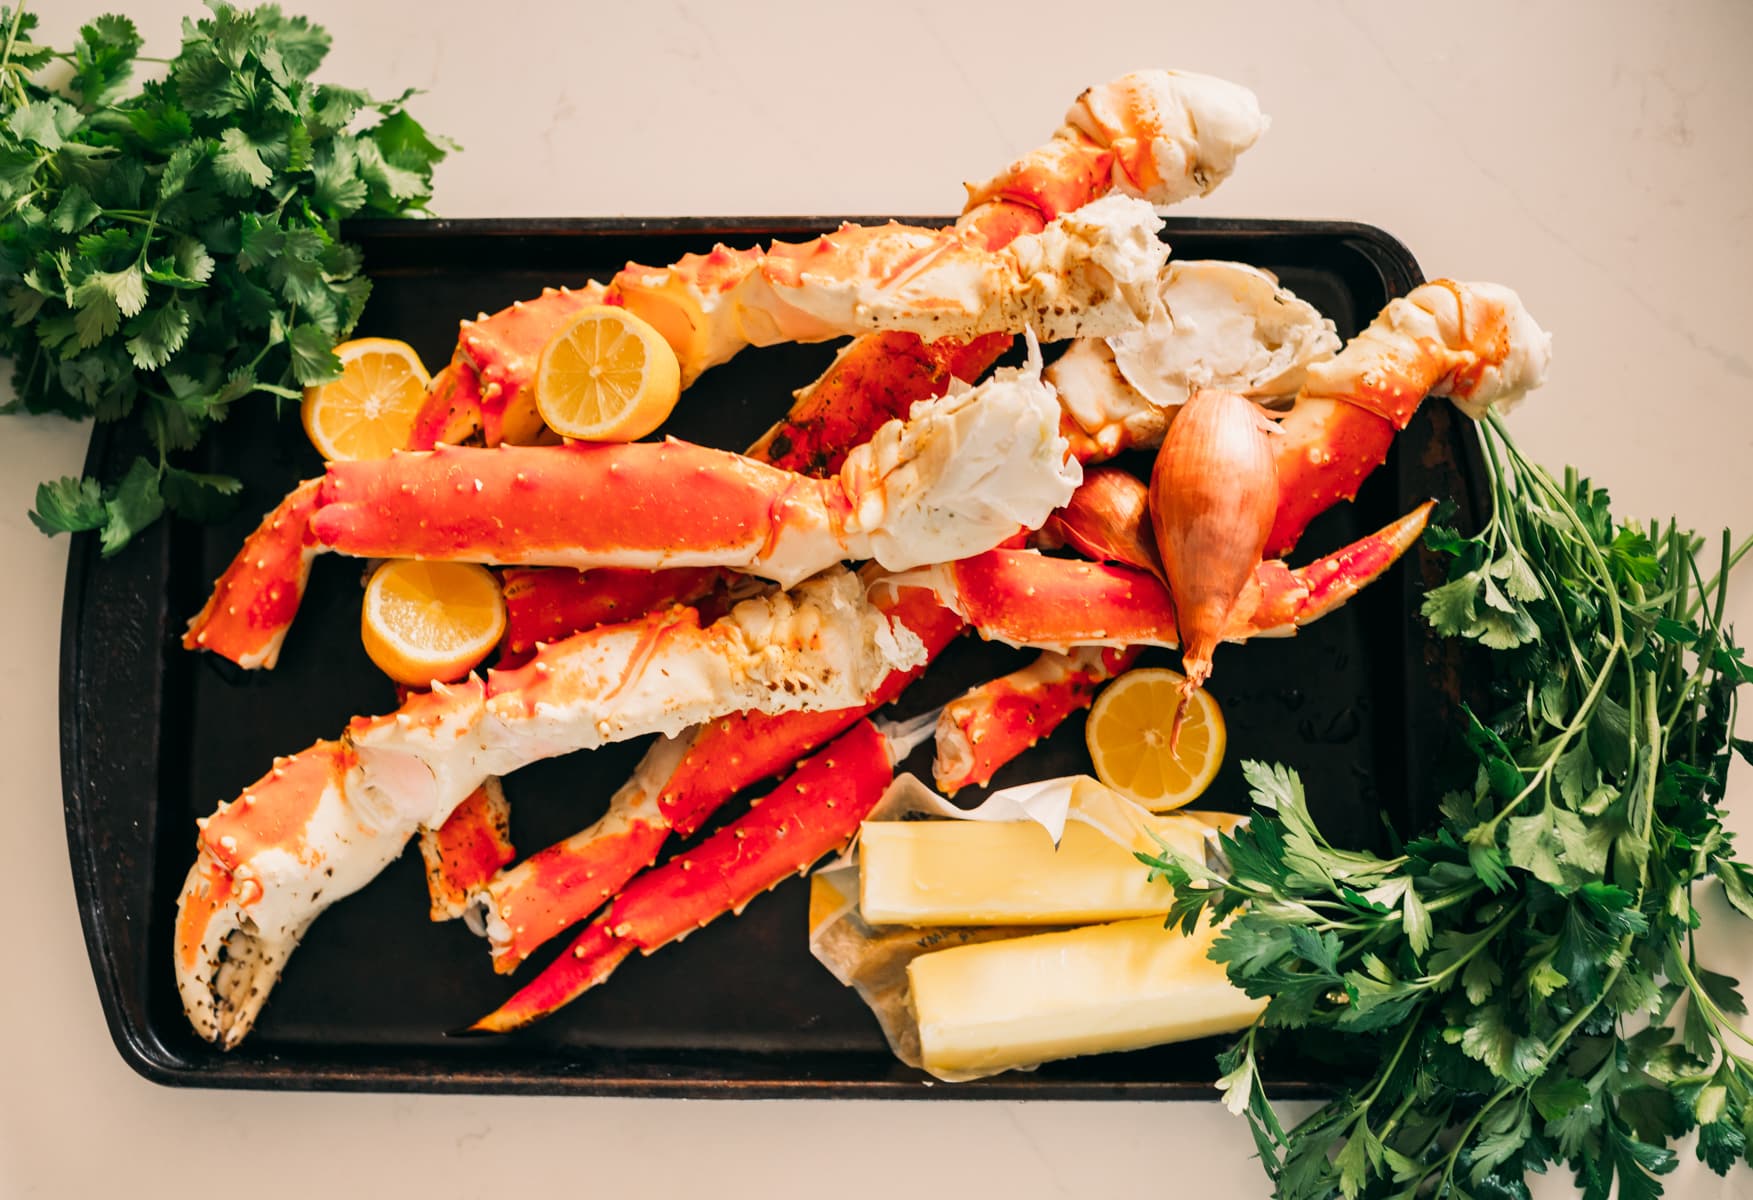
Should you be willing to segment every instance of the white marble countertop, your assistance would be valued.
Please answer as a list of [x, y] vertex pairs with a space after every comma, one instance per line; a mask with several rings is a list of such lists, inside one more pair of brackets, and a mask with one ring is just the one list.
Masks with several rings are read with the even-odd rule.
[[[941, 212], [959, 207], [961, 179], [983, 177], [1047, 135], [1082, 86], [1141, 65], [1179, 66], [1251, 85], [1275, 124], [1230, 182], [1187, 214], [1350, 218], [1384, 226], [1416, 251], [1426, 270], [1512, 284], [1557, 340], [1552, 384], [1513, 418], [1518, 437], [1546, 463], [1580, 463], [1631, 513], [1672, 514], [1704, 530], [1753, 528], [1753, 357], [1746, 292], [1753, 276], [1752, 7], [1738, 0], [1577, 4], [1484, 0], [1465, 7], [1378, 2], [1302, 4], [1038, 3], [749, 4], [289, 0], [336, 34], [326, 79], [387, 92], [419, 85], [418, 116], [467, 148], [439, 171], [438, 209], [451, 216]], [[130, 1073], [110, 1045], [81, 939], [62, 826], [55, 700], [60, 601], [67, 542], [42, 539], [25, 519], [37, 479], [78, 470], [88, 432], [54, 418], [0, 423], [0, 627], [13, 631], [12, 687], [0, 697], [11, 827], [0, 848], [10, 907], [7, 983], [0, 996], [0, 1196], [170, 1195], [195, 1185], [241, 1190], [256, 1200], [326, 1194], [484, 1196], [568, 1186], [582, 1194], [792, 1196], [826, 1185], [843, 1198], [1004, 1192], [1008, 1197], [1267, 1194], [1244, 1128], [1214, 1104], [698, 1102], [226, 1093], [159, 1089]], [[193, 0], [126, 0], [153, 53], [169, 53]], [[1688, 1157], [1669, 1194], [1694, 1198], [1747, 1193], [1753, 1172], [1719, 1182]], [[56, 2], [42, 7], [48, 40], [65, 43], [89, 4]], [[1740, 934], [1717, 964], [1753, 976], [1753, 941]], [[1753, 827], [1753, 779], [1743, 770], [1732, 785], [1742, 828]], [[1730, 613], [1753, 631], [1753, 572], [1746, 573]], [[1570, 1195], [1563, 1179], [1546, 1179], [1540, 1195]]]

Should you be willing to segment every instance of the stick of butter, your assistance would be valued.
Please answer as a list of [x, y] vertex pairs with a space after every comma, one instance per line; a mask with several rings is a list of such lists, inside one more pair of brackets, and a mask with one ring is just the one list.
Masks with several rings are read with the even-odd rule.
[[1262, 1012], [1268, 1001], [1252, 999], [1229, 983], [1222, 966], [1206, 958], [1217, 931], [1203, 926], [1190, 937], [1164, 927], [1160, 915], [1121, 922], [953, 948], [922, 955], [908, 966], [912, 1010], [916, 1020], [924, 1069], [943, 1078], [964, 1079], [1085, 1054], [1127, 1050], [1245, 1029]]
[[[1142, 828], [1125, 845], [1080, 820], [1068, 821], [1057, 849], [1044, 827], [1030, 821], [867, 821], [860, 833], [860, 912], [872, 925], [947, 926], [998, 924], [1076, 925], [1167, 912], [1173, 890], [1134, 857], [1135, 850], [1155, 854], [1160, 848]], [[1151, 820], [1150, 829], [1178, 850], [1197, 858], [1216, 821], [1235, 822], [1228, 816], [1179, 813]]]

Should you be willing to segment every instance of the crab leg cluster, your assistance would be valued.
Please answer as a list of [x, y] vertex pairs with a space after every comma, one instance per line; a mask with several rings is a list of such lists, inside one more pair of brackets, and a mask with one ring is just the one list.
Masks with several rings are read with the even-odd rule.
[[[970, 186], [967, 209], [953, 231], [963, 249], [1005, 250], [1018, 236], [1041, 234], [1049, 223], [1113, 192], [1163, 205], [1210, 192], [1267, 127], [1251, 91], [1225, 81], [1185, 72], [1153, 70], [1133, 73], [1089, 89], [1076, 100], [1055, 136], [981, 185]], [[621, 284], [662, 277], [656, 285], [638, 288], [645, 314], [667, 331], [685, 363], [692, 345], [743, 345], [752, 339], [728, 325], [737, 311], [721, 302], [753, 274], [763, 255], [719, 248], [660, 270], [630, 267], [612, 284], [553, 290], [462, 325], [456, 353], [437, 379], [416, 427], [411, 449], [481, 438], [488, 446], [526, 439], [534, 407], [529, 390], [541, 345], [580, 308], [589, 303], [624, 303]], [[811, 475], [839, 469], [838, 457], [869, 439], [883, 422], [906, 414], [915, 402], [943, 394], [951, 379], [975, 379], [1010, 345], [1010, 332], [993, 332], [963, 343], [942, 320], [928, 323], [931, 343], [910, 332], [867, 333], [848, 344], [822, 378], [799, 394], [790, 414], [757, 443], [750, 456]], [[247, 542], [207, 606], [191, 622], [183, 643], [249, 667], [272, 667], [309, 574], [308, 509], [295, 491]], [[832, 252], [797, 273], [799, 281], [843, 282], [850, 258]], [[1142, 293], [1149, 270], [1130, 280], [1131, 303], [1151, 307]], [[872, 258], [870, 268], [901, 272], [901, 263]], [[1118, 241], [1106, 256], [1117, 265], [1127, 260]], [[606, 580], [606, 603], [616, 603], [616, 580]], [[779, 259], [796, 264], [799, 254], [782, 252]], [[1161, 250], [1125, 244], [1151, 256]], [[965, 297], [966, 279], [953, 284]]]
[[911, 630], [923, 646], [925, 661], [914, 667], [894, 669], [857, 705], [834, 710], [780, 713], [740, 712], [705, 724], [672, 741], [655, 745], [597, 823], [499, 873], [475, 894], [480, 910], [470, 919], [488, 938], [496, 970], [509, 973], [548, 939], [585, 919], [655, 858], [672, 830], [684, 838], [694, 835], [736, 792], [782, 772], [900, 694], [961, 631], [962, 623], [923, 589], [883, 586], [871, 590], [870, 601], [893, 620]]
[[[1054, 138], [970, 192], [964, 217], [947, 229], [848, 226], [808, 243], [690, 255], [665, 268], [628, 267], [606, 283], [552, 291], [463, 325], [454, 358], [435, 380], [408, 452], [380, 462], [342, 463], [291, 493], [247, 541], [184, 641], [249, 666], [271, 666], [318, 552], [504, 564], [510, 627], [496, 672], [417, 696], [287, 760], [204, 823], [177, 922], [177, 981], [195, 1028], [226, 1047], [247, 1033], [291, 949], [326, 905], [367, 883], [421, 830], [436, 919], [464, 914], [508, 972], [554, 936], [593, 919], [567, 951], [475, 1029], [507, 1030], [544, 1015], [604, 979], [635, 950], [649, 953], [806, 868], [849, 838], [916, 735], [935, 725], [941, 787], [983, 783], [1149, 646], [1178, 646], [1184, 628], [1168, 583], [1187, 552], [1145, 528], [1200, 479], [1186, 464], [1152, 503], [1129, 473], [1083, 466], [1169, 439], [1182, 409], [1216, 389], [1270, 406], [1277, 497], [1249, 496], [1289, 541], [1336, 493], [1285, 457], [1361, 475], [1381, 457], [1372, 420], [1393, 434], [1426, 393], [1500, 403], [1539, 382], [1545, 340], [1507, 291], [1445, 283], [1398, 302], [1343, 351], [1330, 323], [1261, 272], [1231, 263], [1167, 263], [1152, 206], [1211, 190], [1265, 127], [1247, 91], [1203, 77], [1148, 70], [1086, 91]], [[749, 346], [856, 336], [746, 456], [683, 443], [544, 446], [530, 388], [541, 346], [585, 304], [621, 304], [653, 323], [676, 350], [686, 383]], [[1284, 635], [1332, 610], [1392, 564], [1422, 530], [1430, 506], [1300, 570], [1245, 547], [1229, 555], [1236, 583], [1209, 639]], [[663, 734], [597, 823], [513, 866], [500, 775], [538, 759], [648, 733]], [[969, 625], [982, 636], [1047, 652], [1031, 666], [976, 689], [898, 741], [864, 718], [899, 695]], [[744, 816], [654, 868], [672, 831], [691, 838], [739, 790], [794, 771]], [[1021, 333], [1031, 335], [1029, 362], [969, 387]], [[1045, 373], [1033, 338], [1077, 339]]]
[[[1161, 286], [1165, 314], [1184, 316], [1127, 338], [1078, 341], [1049, 371], [1077, 424], [1067, 429], [1075, 448], [1087, 458], [1160, 445], [1193, 380], [1221, 375], [1226, 386], [1265, 401], [1292, 394], [1294, 403], [1279, 419], [1279, 436], [1269, 438], [1277, 479], [1277, 508], [1266, 543], [1267, 554], [1287, 554], [1314, 516], [1355, 492], [1426, 395], [1450, 396], [1474, 418], [1490, 407], [1507, 410], [1543, 381], [1551, 345], [1513, 292], [1496, 285], [1437, 280], [1395, 301], [1335, 357], [1319, 315], [1252, 269], [1224, 263], [1171, 263]], [[940, 729], [937, 782], [944, 791], [988, 780], [997, 767], [1087, 703], [1100, 682], [1094, 661], [1074, 664], [1049, 651], [1035, 665], [972, 690], [948, 709]], [[1144, 528], [1144, 486], [1128, 475], [1097, 470], [1041, 532], [1094, 560], [1126, 563], [1161, 576], [1161, 562]], [[1208, 340], [1221, 322], [1225, 296], [1249, 300], [1230, 311], [1229, 324], [1254, 316], [1255, 335]], [[1343, 552], [1333, 560], [1371, 576], [1369, 559]], [[1375, 414], [1384, 395], [1392, 399], [1392, 420]], [[985, 749], [972, 751], [974, 731]]]
[[891, 672], [920, 666], [926, 655], [919, 638], [871, 604], [859, 579], [837, 569], [787, 592], [745, 602], [706, 627], [685, 607], [586, 633], [547, 647], [525, 666], [412, 696], [392, 715], [355, 719], [339, 741], [324, 741], [276, 764], [268, 774], [200, 824], [199, 851], [178, 903], [176, 968], [185, 1010], [201, 1035], [230, 1047], [247, 1033], [292, 950], [322, 910], [375, 878], [420, 826], [436, 828], [487, 779], [547, 757], [652, 733], [675, 734], [702, 721], [739, 712], [842, 708], [862, 702]]
[[804, 760], [783, 784], [751, 805], [747, 813], [660, 867], [638, 875], [552, 964], [495, 1010], [472, 1025], [472, 1032], [506, 1032], [546, 1015], [603, 982], [634, 950], [649, 954], [728, 913], [740, 914], [747, 903], [791, 875], [806, 873], [816, 861], [846, 845], [892, 780], [893, 766], [911, 747], [894, 745], [868, 720], [860, 719], [820, 752]]

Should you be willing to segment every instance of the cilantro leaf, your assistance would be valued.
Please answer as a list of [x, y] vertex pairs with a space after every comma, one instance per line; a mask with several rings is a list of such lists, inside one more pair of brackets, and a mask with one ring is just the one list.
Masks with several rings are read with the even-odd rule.
[[[186, 23], [160, 78], [140, 78], [141, 33], [127, 17], [101, 16], [85, 22], [65, 49], [33, 43], [34, 14], [5, 12], [0, 77], [9, 98], [0, 113], [0, 351], [15, 360], [16, 399], [7, 409], [132, 423], [151, 473], [50, 484], [34, 515], [45, 533], [100, 527], [109, 553], [166, 508], [203, 517], [230, 506], [219, 475], [188, 475], [173, 461], [246, 395], [297, 396], [304, 383], [334, 376], [333, 345], [352, 332], [370, 292], [360, 253], [341, 239], [338, 221], [353, 214], [402, 215], [427, 210], [433, 167], [453, 146], [425, 132], [405, 106], [412, 92], [388, 99], [311, 77], [327, 57], [331, 39], [321, 27], [269, 4], [246, 10], [215, 1], [206, 15]], [[54, 60], [67, 69], [42, 72]]]
[[99, 17], [81, 28], [74, 53], [72, 89], [78, 92], [87, 110], [94, 110], [107, 104], [130, 79], [135, 58], [143, 42], [132, 22], [123, 16], [111, 14]]
[[74, 532], [96, 528], [102, 525], [106, 518], [101, 488], [95, 480], [63, 477], [58, 480], [40, 484], [37, 491], [35, 508], [29, 515], [33, 523], [45, 533]]
[[264, 161], [258, 149], [243, 130], [234, 126], [225, 128], [220, 135], [220, 145], [212, 160], [213, 169], [223, 189], [235, 196], [243, 196], [267, 185], [273, 179], [273, 172]]
[[341, 372], [341, 363], [333, 351], [333, 339], [316, 325], [306, 324], [293, 327], [288, 337], [294, 373], [300, 384], [307, 387], [337, 378]]
[[21, 142], [33, 144], [42, 151], [57, 151], [66, 144], [66, 140], [82, 123], [81, 116], [76, 108], [59, 98], [49, 96], [17, 106], [6, 121], [6, 128]]
[[130, 321], [127, 327], [128, 338], [125, 344], [134, 364], [142, 370], [153, 370], [163, 367], [185, 343], [191, 323], [189, 311], [174, 295], [170, 300]]
[[99, 216], [103, 210], [91, 198], [89, 192], [81, 185], [76, 184], [67, 188], [49, 218], [56, 229], [64, 233], [76, 233], [83, 229]]
[[106, 520], [99, 536], [104, 556], [112, 555], [126, 545], [135, 533], [156, 521], [164, 508], [156, 469], [143, 458], [137, 458], [106, 503]]
[[161, 483], [161, 490], [167, 506], [180, 514], [199, 520], [210, 521], [224, 518], [236, 509], [236, 500], [241, 493], [241, 481], [231, 477], [193, 472], [173, 467], [168, 468]]

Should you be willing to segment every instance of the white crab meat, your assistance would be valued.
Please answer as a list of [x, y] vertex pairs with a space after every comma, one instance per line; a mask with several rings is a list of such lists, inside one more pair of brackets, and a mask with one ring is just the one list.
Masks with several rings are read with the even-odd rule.
[[1158, 307], [1143, 328], [1102, 339], [1080, 339], [1048, 370], [1047, 377], [1058, 388], [1067, 413], [1099, 444], [1148, 446], [1160, 443], [1171, 413], [1197, 388], [1214, 388], [1238, 393], [1267, 405], [1297, 394], [1311, 365], [1333, 358], [1341, 345], [1332, 322], [1261, 270], [1244, 264], [1211, 260], [1169, 262], [1159, 279]]

